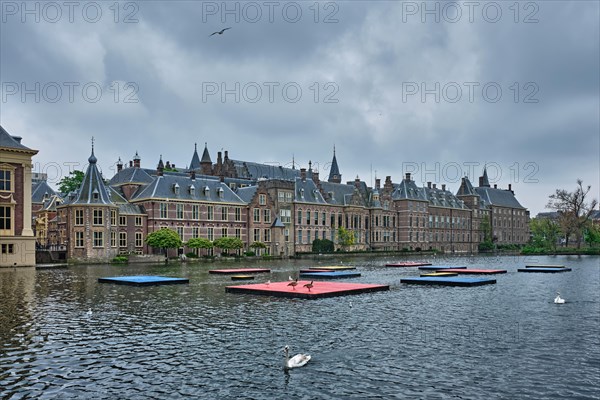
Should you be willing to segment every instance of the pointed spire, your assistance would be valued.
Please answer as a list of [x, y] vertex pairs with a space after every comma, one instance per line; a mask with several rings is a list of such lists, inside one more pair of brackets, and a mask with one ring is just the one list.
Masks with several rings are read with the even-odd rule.
[[161, 154], [159, 159], [158, 168], [160, 168], [164, 169], [164, 164], [162, 158], [162, 154]]
[[139, 161], [141, 159], [139, 155], [137, 149], [135, 155], [133, 158], [134, 161]]
[[487, 172], [487, 168], [488, 167], [484, 166], [483, 176], [481, 178], [479, 187], [490, 187], [490, 185]]
[[94, 153], [94, 140], [92, 137], [92, 149], [91, 154], [88, 160], [89, 164], [81, 184], [78, 190], [76, 199], [73, 202], [73, 204], [102, 204], [111, 205], [113, 204], [106, 187], [104, 183], [104, 180], [96, 164], [97, 160]]
[[331, 164], [330, 172], [328, 180], [328, 182], [337, 183], [341, 183], [341, 174], [340, 174], [335, 151], [335, 146], [334, 144], [333, 154], [333, 158]]
[[91, 142], [91, 154], [89, 158], [88, 157], [88, 162], [91, 164], [95, 164], [97, 161], [97, 159], [94, 154], [94, 137], [92, 137]]
[[201, 163], [208, 163], [212, 164], [212, 163], [207, 146], [207, 144], [205, 141], [205, 146], [201, 160]]
[[200, 159], [197, 152], [197, 144], [195, 143], [194, 153], [193, 154], [192, 159], [189, 166], [189, 170], [192, 170], [199, 169], [201, 165], [200, 163]]
[[293, 153], [292, 160], [292, 170], [295, 170], [295, 157]]

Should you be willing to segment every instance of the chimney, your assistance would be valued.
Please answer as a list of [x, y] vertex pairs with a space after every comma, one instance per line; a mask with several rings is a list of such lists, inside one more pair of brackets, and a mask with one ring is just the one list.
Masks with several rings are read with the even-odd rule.
[[359, 176], [357, 175], [354, 182], [356, 188], [359, 188], [360, 186], [360, 181], [361, 183]]
[[427, 186], [430, 190], [431, 188], [432, 182], [428, 181], [427, 184]]
[[435, 188], [436, 190], [436, 183], [434, 183], [432, 185], [434, 190]]
[[388, 189], [394, 188], [391, 180], [391, 176], [386, 176], [384, 187]]
[[123, 166], [123, 164], [120, 158], [119, 159], [116, 166], [117, 166], [117, 172], [120, 172], [122, 170]]
[[171, 166], [170, 161], [167, 161], [165, 167], [169, 169], [171, 168]]
[[313, 171], [312, 176], [312, 180], [316, 183], [314, 184], [319, 184], [320, 180], [319, 177], [319, 172], [315, 171]]
[[12, 137], [17, 143], [21, 144], [22, 137], [18, 136], [12, 136]]
[[173, 164], [170, 166], [174, 169], [176, 169], [176, 168], [175, 164]]
[[306, 181], [306, 168], [301, 168], [300, 171], [301, 180], [304, 181]]
[[494, 184], [494, 189], [497, 189], [497, 184]]
[[442, 184], [441, 188], [442, 186], [442, 191], [445, 191], [446, 189], [446, 184]]
[[378, 189], [379, 191], [380, 187], [380, 180], [378, 177], [375, 181], [375, 185], [376, 189]]
[[130, 160], [129, 162], [129, 166], [130, 168], [133, 167], [133, 161]]
[[406, 173], [405, 175], [405, 179], [408, 181], [412, 180], [411, 179], [411, 173]]
[[224, 151], [224, 159], [226, 162], [229, 158], [228, 157], [228, 151]]
[[191, 180], [195, 180], [196, 178], [196, 174], [195, 170], [191, 170], [190, 172], [190, 176]]
[[509, 183], [508, 185], [508, 189], [511, 193], [515, 194], [514, 193], [512, 190], [512, 184]]
[[219, 152], [217, 154], [217, 164], [220, 165], [222, 164], [222, 154], [223, 153]]

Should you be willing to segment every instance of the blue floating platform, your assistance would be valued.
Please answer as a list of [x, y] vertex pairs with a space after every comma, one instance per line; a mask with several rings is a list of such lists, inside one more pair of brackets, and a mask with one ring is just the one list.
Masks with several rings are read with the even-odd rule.
[[457, 286], [478, 286], [497, 283], [495, 279], [481, 278], [453, 277], [413, 277], [409, 278], [405, 278], [401, 279], [401, 283], [413, 284], [434, 285]]
[[454, 269], [466, 269], [466, 267], [464, 266], [434, 266], [431, 265], [427, 266], [419, 266], [418, 269], [423, 270], [435, 270]]
[[98, 282], [105, 283], [111, 283], [128, 285], [139, 286], [146, 286], [168, 284], [178, 284], [189, 283], [189, 279], [185, 278], [178, 278], [159, 276], [123, 276], [119, 277], [108, 277], [98, 278]]
[[529, 267], [525, 268], [522, 268], [518, 269], [518, 272], [529, 272], [548, 273], [554, 273], [571, 271], [571, 268], [561, 267]]
[[359, 272], [338, 271], [317, 271], [311, 272], [300, 273], [300, 277], [304, 278], [319, 279], [334, 279], [353, 278], [362, 276]]

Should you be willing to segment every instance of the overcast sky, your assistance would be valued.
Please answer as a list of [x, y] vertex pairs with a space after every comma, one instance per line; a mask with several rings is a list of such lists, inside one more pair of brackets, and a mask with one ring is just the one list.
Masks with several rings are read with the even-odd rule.
[[[13, 135], [23, 136], [23, 144], [40, 151], [34, 158], [36, 170], [48, 173], [54, 183], [72, 166], [85, 169], [93, 135], [96, 153], [105, 177], [111, 177], [118, 157], [127, 163], [138, 150], [144, 167], [155, 168], [160, 156], [182, 168], [190, 163], [195, 142], [201, 151], [206, 141], [213, 161], [220, 150], [228, 150], [231, 158], [290, 166], [307, 167], [309, 160], [326, 177], [334, 145], [344, 182], [358, 177], [368, 182], [390, 175], [396, 183], [409, 171], [416, 181], [444, 183], [455, 193], [464, 174], [475, 184], [486, 162], [491, 183], [506, 188], [510, 183], [520, 202], [536, 216], [556, 188], [574, 189], [578, 178], [593, 186], [594, 197], [598, 198], [600, 160], [599, 9], [598, 1], [470, 2], [346, 1], [324, 2], [202, 2], [198, 1], [104, 2], [2, 2], [0, 31], [1, 125]], [[222, 34], [209, 35], [228, 27]]]

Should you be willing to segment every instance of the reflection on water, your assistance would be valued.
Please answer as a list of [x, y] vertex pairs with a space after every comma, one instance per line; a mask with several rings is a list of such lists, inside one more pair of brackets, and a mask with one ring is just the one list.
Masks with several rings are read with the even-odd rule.
[[[398, 284], [401, 277], [418, 275], [417, 268], [385, 268], [386, 258], [344, 260], [357, 266], [363, 276], [351, 282], [391, 284], [391, 291], [336, 298], [305, 300], [226, 294], [224, 287], [233, 284], [228, 276], [208, 275], [208, 264], [112, 266], [108, 265], [78, 266], [60, 270], [0, 269], [0, 390], [3, 398], [167, 398], [188, 397], [219, 398], [363, 398], [367, 397], [462, 398], [569, 398], [598, 396], [599, 357], [600, 271], [598, 257], [437, 257], [434, 264], [507, 269], [509, 273], [495, 276], [498, 284], [472, 288], [411, 286]], [[144, 274], [190, 277], [190, 285], [135, 287], [97, 283], [97, 277]], [[318, 260], [276, 261], [260, 266], [271, 268], [274, 273], [257, 275], [255, 281], [283, 280], [300, 269], [318, 265]], [[288, 343], [296, 352], [311, 353], [312, 359], [306, 367], [284, 373], [282, 347]], [[517, 274], [516, 269], [533, 262], [569, 265], [574, 271], [560, 274]], [[561, 306], [553, 303], [556, 290], [568, 301]]]

